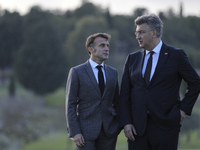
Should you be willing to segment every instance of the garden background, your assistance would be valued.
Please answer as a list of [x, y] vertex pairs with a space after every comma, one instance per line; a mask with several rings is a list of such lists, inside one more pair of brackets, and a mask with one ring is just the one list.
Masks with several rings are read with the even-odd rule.
[[[135, 28], [134, 21], [137, 16], [150, 13], [146, 8], [136, 8], [131, 15], [111, 15], [108, 9], [104, 9], [100, 6], [85, 2], [79, 7], [73, 10], [67, 10], [63, 12], [56, 10], [52, 11], [48, 10], [44, 10], [38, 6], [33, 6], [28, 13], [22, 16], [17, 12], [10, 12], [7, 10], [0, 10], [0, 103], [0, 150], [72, 150], [74, 146], [72, 141], [67, 138], [66, 122], [65, 115], [65, 86], [69, 69], [74, 66], [85, 62], [89, 57], [85, 48], [85, 41], [88, 36], [94, 33], [103, 32], [109, 33], [112, 37], [110, 43], [110, 58], [105, 62], [116, 68], [119, 73], [119, 81], [120, 83], [124, 62], [128, 53], [130, 53], [140, 49], [135, 38]], [[189, 16], [185, 17], [182, 15], [183, 9], [181, 4], [179, 14], [174, 13], [173, 9], [168, 9], [158, 13], [164, 24], [164, 28], [162, 40], [167, 44], [184, 49], [187, 54], [189, 59], [200, 75], [200, 64], [200, 20], [199, 16]], [[193, 111], [192, 116], [185, 119], [181, 130], [179, 146], [179, 150], [186, 150], [193, 149], [200, 150], [200, 100], [198, 99]], [[117, 146], [117, 150], [127, 150], [127, 143], [123, 131], [122, 131], [118, 139]], [[186, 85], [183, 81], [180, 91], [182, 97], [186, 89]]]

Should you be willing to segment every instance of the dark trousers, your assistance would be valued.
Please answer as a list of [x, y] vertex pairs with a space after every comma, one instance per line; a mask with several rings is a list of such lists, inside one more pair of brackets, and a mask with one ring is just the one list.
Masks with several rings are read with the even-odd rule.
[[102, 127], [100, 133], [97, 139], [93, 140], [85, 140], [85, 145], [84, 147], [80, 147], [76, 146], [75, 149], [76, 150], [115, 150], [117, 140], [117, 136], [112, 138], [108, 138], [104, 131], [103, 126]]
[[178, 126], [170, 130], [162, 130], [159, 128], [157, 126], [149, 115], [148, 116], [147, 125], [145, 134], [142, 136], [135, 136], [135, 141], [132, 141], [128, 140], [128, 146], [129, 150], [177, 150], [178, 144], [178, 139], [180, 130], [180, 126]]

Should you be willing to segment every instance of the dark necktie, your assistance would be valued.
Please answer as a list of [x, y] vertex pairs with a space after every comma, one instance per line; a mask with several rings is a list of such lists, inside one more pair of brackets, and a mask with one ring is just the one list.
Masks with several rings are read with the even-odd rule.
[[150, 53], [150, 56], [148, 60], [145, 72], [144, 76], [144, 80], [145, 80], [147, 86], [148, 86], [150, 82], [150, 78], [152, 65], [152, 56], [154, 52], [155, 51], [148, 52]]
[[101, 67], [103, 66], [99, 65], [95, 67], [98, 69], [98, 75], [99, 87], [102, 95], [103, 95], [104, 89], [105, 86], [103, 73]]

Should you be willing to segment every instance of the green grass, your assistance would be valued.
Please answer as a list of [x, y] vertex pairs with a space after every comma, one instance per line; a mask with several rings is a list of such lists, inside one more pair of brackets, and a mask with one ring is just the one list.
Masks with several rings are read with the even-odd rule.
[[[199, 131], [193, 131], [191, 135], [191, 140], [188, 144], [186, 141], [186, 135], [180, 135], [179, 145], [179, 149], [177, 150], [200, 150], [200, 134], [199, 136], [198, 134]], [[128, 150], [127, 143], [127, 141], [124, 135], [123, 130], [118, 137], [117, 145], [116, 150]], [[198, 139], [198, 135], [199, 137]]]
[[[66, 134], [64, 133], [56, 133], [55, 135], [53, 134], [44, 137], [39, 141], [38, 141], [26, 146], [24, 150], [49, 150], [70, 150], [74, 149], [74, 145], [72, 141], [68, 139]], [[200, 139], [197, 138], [197, 131], [193, 132], [192, 131], [191, 142], [189, 143], [186, 142], [186, 135], [184, 135], [180, 134], [179, 146], [179, 150], [200, 150]], [[65, 88], [61, 88], [56, 91], [55, 92], [44, 96], [44, 98], [47, 104], [53, 106], [64, 106], [65, 104]], [[126, 150], [128, 149], [127, 144], [127, 140], [125, 137], [123, 132], [122, 131], [118, 137], [117, 145], [116, 146], [116, 150]], [[200, 100], [198, 100], [194, 108], [194, 112], [200, 114]], [[67, 148], [67, 144], [68, 142], [68, 146]], [[59, 148], [58, 146], [59, 144]]]
[[[15, 94], [18, 96], [28, 96], [26, 95], [33, 96], [36, 100], [38, 96], [38, 95], [35, 94], [31, 91], [26, 90], [25, 88], [18, 83], [16, 83], [15, 88]], [[10, 96], [9, 95], [9, 89], [8, 91], [9, 86], [8, 88], [9, 85], [2, 84], [1, 86], [0, 84], [0, 97]]]
[[128, 150], [127, 140], [125, 136], [123, 131], [119, 134], [116, 147], [116, 150]]
[[65, 94], [66, 96], [65, 92], [65, 88], [61, 88], [59, 89], [54, 92], [50, 94], [45, 95], [44, 98], [47, 104], [51, 105], [52, 106], [65, 106]]
[[[57, 132], [59, 133], [54, 133], [44, 136], [39, 140], [35, 142], [25, 145], [22, 150], [73, 150], [74, 148], [74, 146], [73, 141], [67, 138], [67, 134], [65, 133]], [[179, 150], [200, 150], [200, 139], [197, 138], [197, 132], [193, 132], [191, 142], [189, 143], [186, 142], [186, 136], [182, 136], [180, 139], [180, 141]], [[127, 142], [123, 132], [120, 132], [122, 133], [118, 136], [117, 147], [116, 145], [116, 150], [128, 150], [127, 146]]]
[[66, 150], [67, 146], [68, 143], [68, 147], [72, 146], [72, 144], [73, 144], [71, 140], [68, 140], [67, 135], [68, 134], [64, 133], [58, 132], [60, 133], [52, 133], [48, 135], [44, 136], [39, 140], [31, 143], [24, 146], [22, 150]]
[[198, 99], [195, 104], [193, 110], [193, 112], [198, 113], [200, 116], [200, 97], [199, 95]]
[[[74, 149], [74, 145], [73, 141], [68, 138], [66, 133], [62, 133], [61, 132], [57, 133], [54, 133], [44, 136], [39, 140], [29, 144], [25, 145], [22, 150], [72, 150]], [[121, 133], [118, 138], [116, 149], [117, 150], [127, 150], [127, 145], [126, 138], [125, 138], [123, 133]]]
[[3, 85], [0, 85], [0, 96], [4, 96], [8, 95], [8, 93], [7, 86]]
[[[27, 144], [23, 146], [22, 150], [73, 150], [74, 146], [73, 141], [67, 138], [67, 134], [66, 131], [60, 132], [55, 132], [57, 131], [47, 134], [49, 135], [44, 135], [37, 141]], [[191, 135], [191, 142], [187, 143], [186, 140], [186, 135], [184, 135], [180, 134], [179, 146], [179, 150], [200, 150], [200, 135], [200, 131], [193, 131]], [[47, 105], [52, 107], [55, 106], [65, 106], [65, 88], [61, 88], [56, 91], [50, 94], [44, 95], [44, 99]], [[123, 132], [120, 132], [122, 133], [118, 136], [117, 147], [116, 145], [116, 150], [127, 150], [127, 141], [125, 137]], [[33, 92], [29, 92], [22, 87], [18, 85], [16, 90], [17, 94], [22, 95], [27, 95], [34, 96]], [[7, 86], [1, 85], [0, 88], [0, 96], [4, 96], [8, 95], [8, 93]], [[194, 108], [194, 112], [200, 114], [200, 100], [198, 100]]]
[[200, 150], [200, 131], [194, 131], [192, 132], [191, 133], [191, 137], [190, 142], [187, 142], [187, 138], [186, 135], [184, 135], [180, 136], [179, 143], [179, 147], [183, 149], [198, 149]]

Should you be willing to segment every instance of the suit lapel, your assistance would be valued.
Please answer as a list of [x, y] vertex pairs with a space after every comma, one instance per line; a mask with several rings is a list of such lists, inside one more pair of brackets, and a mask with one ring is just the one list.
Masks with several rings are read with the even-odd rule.
[[136, 57], [137, 59], [138, 64], [136, 65], [140, 76], [141, 82], [142, 80], [145, 85], [146, 85], [145, 81], [142, 75], [142, 71], [144, 62], [145, 54], [146, 53], [144, 49], [143, 49], [141, 50], [140, 51], [140, 55]]
[[97, 82], [92, 69], [90, 64], [88, 60], [85, 64], [85, 69], [87, 73], [89, 78], [92, 82], [95, 88], [98, 92], [100, 94], [101, 96], [101, 94], [98, 83]]
[[151, 81], [152, 83], [154, 79], [155, 81], [156, 76], [162, 68], [166, 61], [168, 57], [169, 53], [167, 45], [166, 45], [163, 43], [160, 53], [156, 68], [154, 74], [150, 83], [151, 85]]

